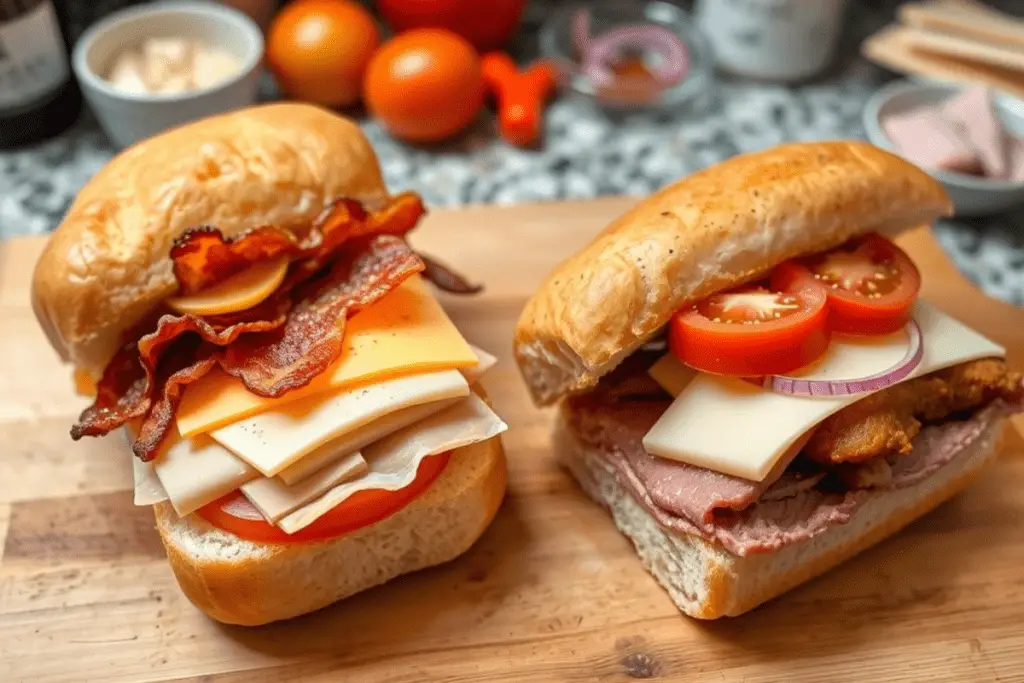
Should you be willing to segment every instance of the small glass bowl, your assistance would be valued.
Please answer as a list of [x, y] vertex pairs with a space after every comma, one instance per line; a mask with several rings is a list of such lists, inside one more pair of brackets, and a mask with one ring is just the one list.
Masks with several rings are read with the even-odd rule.
[[[592, 3], [575, 3], [559, 8], [541, 27], [539, 35], [540, 50], [543, 56], [557, 64], [564, 78], [572, 89], [606, 108], [619, 111], [645, 109], [681, 111], [710, 94], [713, 84], [713, 64], [709, 46], [684, 9], [673, 4], [657, 1], [642, 3], [605, 1]], [[579, 11], [589, 13], [589, 35], [598, 36], [610, 30], [632, 25], [654, 25], [666, 29], [679, 38], [685, 47], [687, 62], [686, 70], [680, 80], [645, 96], [630, 97], [609, 95], [608, 91], [603, 91], [582, 71], [580, 55], [574, 40], [575, 20]], [[640, 55], [646, 62], [651, 56]]]

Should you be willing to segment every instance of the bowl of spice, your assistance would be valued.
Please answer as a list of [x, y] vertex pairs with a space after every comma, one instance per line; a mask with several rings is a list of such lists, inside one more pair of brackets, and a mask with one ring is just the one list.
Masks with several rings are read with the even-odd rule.
[[713, 64], [707, 43], [684, 9], [668, 2], [622, 3], [606, 0], [602, 2], [570, 4], [555, 12], [541, 29], [539, 37], [542, 55], [557, 64], [570, 88], [611, 110], [660, 109], [682, 112], [708, 94], [712, 85]]
[[257, 97], [259, 71], [264, 49], [262, 33], [257, 25], [244, 13], [224, 5], [200, 2], [161, 2], [134, 7], [112, 14], [86, 31], [74, 47], [72, 64], [85, 96], [101, 125], [115, 144], [125, 147], [165, 130], [197, 119], [250, 105]]
[[872, 143], [895, 152], [927, 171], [942, 183], [956, 206], [957, 215], [965, 217], [995, 214], [1024, 203], [1024, 103], [981, 86], [966, 87], [958, 84], [897, 82], [882, 89], [869, 100], [864, 111], [864, 125], [869, 139]]

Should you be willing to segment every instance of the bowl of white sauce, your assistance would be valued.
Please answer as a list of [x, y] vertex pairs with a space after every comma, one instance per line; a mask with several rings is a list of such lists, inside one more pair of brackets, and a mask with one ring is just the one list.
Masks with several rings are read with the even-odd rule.
[[72, 64], [87, 101], [111, 140], [121, 148], [166, 130], [201, 118], [251, 105], [257, 98], [259, 69], [265, 48], [260, 28], [244, 13], [223, 5], [200, 2], [162, 2], [131, 8], [112, 14], [86, 31], [74, 47]]

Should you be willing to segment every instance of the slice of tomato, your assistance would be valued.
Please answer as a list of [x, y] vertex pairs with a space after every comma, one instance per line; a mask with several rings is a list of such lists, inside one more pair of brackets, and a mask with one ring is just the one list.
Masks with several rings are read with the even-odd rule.
[[676, 314], [671, 321], [669, 339], [671, 351], [684, 363], [702, 372], [747, 377], [787, 373], [809, 364], [821, 356], [828, 347], [830, 336], [825, 294], [823, 288], [772, 290], [761, 287], [744, 287], [714, 295]]
[[240, 491], [235, 491], [199, 509], [197, 513], [213, 525], [247, 540], [268, 543], [306, 542], [330, 539], [378, 522], [403, 509], [434, 482], [449, 462], [450, 453], [446, 452], [422, 459], [413, 483], [396, 491], [372, 489], [357, 492], [306, 527], [293, 534], [287, 533], [266, 521], [261, 514]]
[[902, 328], [908, 320], [911, 308], [918, 295], [921, 281], [919, 272], [909, 256], [892, 242], [876, 234], [871, 234], [819, 256], [785, 263], [773, 270], [771, 281], [774, 287], [782, 288], [819, 286], [824, 288], [828, 296], [830, 323], [834, 332], [865, 335], [888, 334]]

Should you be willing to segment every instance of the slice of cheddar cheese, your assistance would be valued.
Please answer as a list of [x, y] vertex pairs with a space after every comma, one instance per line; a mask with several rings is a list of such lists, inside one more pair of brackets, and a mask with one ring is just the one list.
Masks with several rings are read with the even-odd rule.
[[292, 391], [277, 399], [264, 398], [249, 392], [241, 382], [219, 371], [210, 374], [186, 389], [177, 412], [178, 431], [186, 437], [211, 431], [312, 395], [362, 384], [370, 384], [405, 375], [471, 367], [478, 363], [478, 358], [419, 276], [414, 276], [372, 306], [356, 315], [347, 323], [344, 353], [338, 361], [305, 387]]

